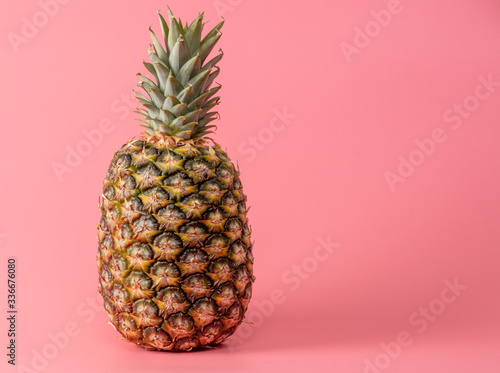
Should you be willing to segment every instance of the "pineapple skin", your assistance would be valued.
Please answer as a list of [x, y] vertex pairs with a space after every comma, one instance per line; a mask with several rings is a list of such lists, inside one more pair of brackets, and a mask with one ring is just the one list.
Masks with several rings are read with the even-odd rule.
[[252, 294], [253, 266], [251, 231], [247, 219], [246, 197], [243, 192], [238, 170], [220, 146], [205, 139], [184, 140], [159, 133], [153, 136], [145, 134], [128, 142], [114, 155], [103, 185], [103, 192], [100, 202], [101, 219], [98, 228], [98, 248], [97, 263], [99, 278], [99, 291], [111, 323], [124, 339], [149, 350], [186, 351], [202, 347], [216, 346], [232, 335], [242, 321]]

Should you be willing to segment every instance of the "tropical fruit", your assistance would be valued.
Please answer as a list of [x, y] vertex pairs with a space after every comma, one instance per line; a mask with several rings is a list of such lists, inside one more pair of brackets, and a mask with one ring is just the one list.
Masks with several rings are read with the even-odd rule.
[[143, 94], [137, 93], [144, 132], [124, 145], [114, 155], [105, 178], [100, 203], [101, 218], [98, 228], [98, 256], [99, 290], [111, 323], [123, 338], [146, 349], [184, 351], [217, 345], [233, 334], [242, 321], [252, 294], [253, 272], [252, 244], [247, 216], [246, 196], [243, 192], [238, 170], [221, 147], [206, 136], [215, 128], [212, 121], [219, 117], [213, 109], [220, 101], [216, 95], [221, 86], [211, 87], [219, 72], [218, 64], [223, 52], [208, 60], [210, 54], [220, 37], [221, 22], [203, 37], [203, 13], [188, 25], [175, 18], [169, 8], [169, 23], [159, 14], [162, 36], [159, 40], [151, 29], [152, 44], [149, 51], [150, 61], [144, 64], [151, 78], [139, 74]]

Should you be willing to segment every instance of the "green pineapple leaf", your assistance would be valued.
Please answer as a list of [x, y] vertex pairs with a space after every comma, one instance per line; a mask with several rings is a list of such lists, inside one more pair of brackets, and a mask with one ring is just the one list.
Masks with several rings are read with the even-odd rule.
[[145, 95], [137, 93], [136, 96], [142, 107], [138, 112], [144, 118], [143, 125], [150, 126], [149, 134], [159, 132], [169, 136], [177, 136], [188, 139], [202, 136], [210, 131], [204, 129], [209, 123], [218, 117], [217, 112], [210, 111], [221, 101], [216, 95], [221, 85], [212, 87], [220, 71], [216, 64], [223, 58], [222, 50], [210, 60], [207, 60], [221, 37], [221, 29], [225, 21], [223, 20], [214, 27], [203, 37], [204, 13], [200, 13], [191, 23], [183, 23], [181, 19], [174, 16], [170, 8], [168, 8], [168, 22], [159, 11], [158, 16], [162, 35], [161, 42], [152, 29], [149, 29], [152, 42], [148, 51], [150, 62], [144, 62], [147, 71], [151, 74], [151, 78], [138, 74], [140, 80], [139, 85], [144, 90]]

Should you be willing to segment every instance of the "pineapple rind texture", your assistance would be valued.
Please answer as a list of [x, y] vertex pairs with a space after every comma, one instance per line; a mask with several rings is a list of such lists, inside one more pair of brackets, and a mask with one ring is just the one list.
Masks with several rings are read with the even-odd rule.
[[247, 217], [246, 197], [243, 192], [238, 170], [218, 144], [210, 144], [206, 139], [184, 140], [160, 134], [144, 136], [131, 140], [115, 153], [104, 181], [103, 192], [100, 202], [101, 218], [98, 228], [99, 249], [97, 258], [99, 277], [99, 291], [103, 298], [104, 306], [112, 324], [125, 339], [146, 349], [177, 351], [188, 351], [196, 348], [215, 346], [230, 336], [242, 321], [252, 294], [253, 272], [252, 245]]

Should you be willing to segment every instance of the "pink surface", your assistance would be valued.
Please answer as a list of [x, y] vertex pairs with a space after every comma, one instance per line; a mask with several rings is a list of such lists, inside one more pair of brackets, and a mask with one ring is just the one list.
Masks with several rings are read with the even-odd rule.
[[[222, 85], [219, 129], [215, 138], [239, 164], [251, 206], [256, 282], [246, 325], [220, 349], [187, 354], [147, 352], [119, 340], [97, 302], [96, 244], [97, 200], [112, 153], [140, 130], [128, 102], [149, 43], [148, 25], [157, 28], [156, 10], [166, 8], [166, 2], [72, 1], [2, 2], [0, 11], [2, 100], [1, 161], [0, 277], [5, 279], [8, 256], [18, 257], [17, 366], [9, 366], [3, 352], [0, 367], [1, 372], [417, 372], [500, 372], [500, 196], [500, 47], [500, 3], [496, 0], [307, 1], [171, 0], [170, 7], [184, 19], [193, 19], [202, 9], [213, 26], [221, 14], [227, 19], [221, 44], [225, 54], [219, 81]], [[7, 346], [6, 312], [1, 311], [0, 345]], [[0, 310], [7, 309], [5, 283], [0, 293]], [[93, 134], [93, 145], [85, 139]]]

